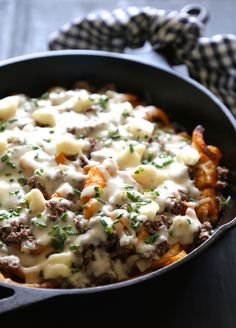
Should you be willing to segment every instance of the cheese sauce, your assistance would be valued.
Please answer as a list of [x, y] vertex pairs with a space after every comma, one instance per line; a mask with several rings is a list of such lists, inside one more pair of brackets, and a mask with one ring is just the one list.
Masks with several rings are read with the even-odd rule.
[[[166, 251], [172, 244], [191, 245], [201, 226], [194, 209], [199, 197], [199, 190], [195, 187], [188, 170], [199, 162], [199, 154], [189, 140], [176, 133], [172, 128], [147, 120], [146, 111], [155, 107], [139, 105], [134, 107], [126, 95], [108, 90], [102, 94], [91, 93], [83, 89], [71, 90], [67, 91], [61, 88], [57, 88], [37, 99], [17, 95], [0, 100], [1, 137], [0, 147], [0, 259], [7, 261], [23, 273], [25, 281], [31, 283], [49, 281], [55, 281], [58, 286], [84, 287], [121, 280], [150, 268], [150, 259], [158, 259], [161, 255], [161, 249], [166, 245]], [[104, 188], [84, 187], [90, 167], [98, 167], [107, 182]], [[96, 201], [97, 207], [90, 219], [84, 217], [84, 210], [86, 204], [82, 206], [79, 197], [87, 197]], [[191, 206], [184, 212], [176, 213], [176, 208], [182, 201], [191, 202]], [[144, 226], [146, 232], [142, 237]]]

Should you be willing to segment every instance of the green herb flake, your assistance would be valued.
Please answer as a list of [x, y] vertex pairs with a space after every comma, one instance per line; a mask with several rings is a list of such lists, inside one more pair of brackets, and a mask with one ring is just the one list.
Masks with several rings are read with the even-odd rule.
[[16, 191], [11, 191], [10, 190], [9, 195], [13, 196], [19, 194], [20, 191], [18, 190]]
[[188, 218], [186, 219], [189, 224], [192, 224], [191, 220]]
[[24, 177], [19, 177], [21, 178], [18, 178], [17, 182], [18, 180], [18, 182], [21, 186], [25, 186], [25, 185], [27, 181]]
[[134, 152], [134, 148], [132, 144], [129, 144], [129, 149], [130, 153], [133, 153]]
[[224, 206], [228, 205], [229, 202], [231, 198], [229, 195], [227, 198], [223, 197], [220, 199], [220, 206], [224, 207]]
[[70, 246], [70, 250], [73, 251], [78, 251], [80, 247], [81, 246], [73, 244], [71, 245]]
[[158, 168], [161, 168], [170, 164], [173, 162], [173, 158], [170, 154], [162, 153], [160, 154], [159, 154], [157, 158], [152, 162], [152, 166], [153, 165]]
[[73, 188], [73, 193], [76, 195], [80, 196], [81, 195], [81, 191], [77, 189]]
[[0, 132], [2, 132], [6, 129], [7, 125], [5, 122], [0, 121]]
[[143, 167], [139, 167], [137, 170], [136, 169], [134, 173], [136, 174], [140, 174], [138, 173], [144, 172], [144, 168]]
[[63, 213], [60, 217], [60, 221], [61, 220], [65, 222], [67, 221], [68, 217], [68, 213], [67, 212]]
[[122, 117], [125, 118], [129, 117], [130, 115], [130, 113], [126, 110], [122, 112]]
[[16, 168], [16, 164], [10, 161], [9, 161], [5, 164], [9, 167], [15, 169]]
[[40, 176], [42, 176], [44, 172], [45, 171], [41, 168], [42, 169], [38, 169], [35, 171], [35, 175], [36, 174]]
[[52, 142], [51, 141], [51, 139], [49, 137], [48, 139], [44, 139], [42, 140], [48, 143]]
[[123, 213], [120, 213], [116, 218], [116, 220], [119, 220], [123, 215]]
[[141, 197], [140, 199], [139, 195], [135, 195], [135, 194], [130, 192], [126, 192], [127, 198], [132, 201], [134, 202], [138, 202], [141, 201]]
[[47, 226], [47, 224], [43, 222], [36, 221], [35, 224], [37, 227], [42, 228], [46, 228]]
[[80, 268], [72, 268], [71, 271], [72, 274], [76, 273], [80, 271]]
[[114, 140], [116, 140], [120, 138], [121, 137], [119, 133], [119, 132], [118, 128], [117, 130], [109, 132], [109, 138], [110, 138]]
[[8, 160], [10, 158], [8, 154], [6, 154], [1, 157], [1, 161], [4, 162]]
[[19, 120], [15, 118], [13, 119], [12, 119], [8, 121], [10, 124], [14, 123], [18, 121]]
[[58, 223], [57, 225], [53, 226], [52, 230], [48, 233], [54, 238], [52, 238], [51, 243], [52, 246], [55, 250], [62, 251], [64, 247], [64, 245], [67, 239], [66, 233]]
[[149, 244], [150, 244], [154, 243], [159, 236], [159, 234], [157, 233], [154, 234], [149, 236], [144, 240], [144, 243]]

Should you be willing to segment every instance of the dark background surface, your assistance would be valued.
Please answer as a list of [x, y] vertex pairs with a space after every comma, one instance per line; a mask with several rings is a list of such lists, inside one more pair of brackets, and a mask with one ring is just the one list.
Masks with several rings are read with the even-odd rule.
[[[199, 327], [230, 328], [236, 327], [236, 229], [228, 231], [208, 249], [192, 261], [169, 273], [143, 285], [94, 296], [85, 296], [65, 298], [60, 298], [25, 308], [3, 316], [0, 320], [0, 324], [16, 322], [21, 325], [24, 321], [25, 325], [50, 324], [57, 325], [61, 323], [68, 326], [74, 322], [79, 325], [85, 322], [99, 325], [103, 323], [113, 327], [117, 322], [125, 326], [130, 323], [143, 322], [145, 326], [168, 327]], [[47, 50], [47, 38], [50, 33], [72, 19], [79, 15], [102, 9], [110, 9], [130, 5], [147, 6], [153, 6], [163, 9], [179, 9], [191, 1], [160, 0], [162, 1], [148, 0], [131, 1], [93, 0], [0, 0], [0, 60], [23, 54]], [[235, 19], [236, 1], [228, 1], [210, 0], [197, 2], [205, 5], [211, 13], [211, 19], [206, 28], [206, 35], [221, 33], [236, 33], [236, 23]]]

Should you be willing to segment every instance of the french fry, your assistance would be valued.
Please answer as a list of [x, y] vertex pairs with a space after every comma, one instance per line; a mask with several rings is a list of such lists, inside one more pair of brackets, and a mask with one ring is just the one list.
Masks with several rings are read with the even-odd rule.
[[169, 264], [174, 262], [175, 257], [182, 252], [180, 248], [180, 244], [175, 244], [171, 246], [167, 252], [162, 255], [159, 259], [155, 260], [153, 260], [152, 267], [152, 269], [160, 268], [165, 266]]
[[145, 112], [145, 119], [149, 121], [158, 121], [158, 120], [162, 122], [165, 126], [168, 126], [170, 124], [169, 119], [167, 115], [164, 111], [159, 108], [155, 107], [148, 107]]
[[144, 241], [149, 235], [149, 234], [145, 228], [143, 226], [138, 233], [137, 237], [140, 241]]
[[134, 95], [130, 93], [126, 93], [124, 94], [125, 96], [127, 101], [128, 101], [133, 105], [131, 106], [135, 107], [141, 104], [141, 103], [136, 95]]
[[[200, 159], [198, 163], [195, 168], [195, 175], [194, 179], [196, 185], [200, 191], [200, 200], [201, 204], [197, 209], [197, 213], [198, 217], [201, 222], [208, 221], [212, 223], [216, 223], [218, 218], [218, 205], [216, 199], [217, 168], [218, 165], [221, 158], [221, 152], [217, 147], [213, 146], [207, 146], [204, 140], [203, 135], [204, 130], [202, 126], [197, 126], [193, 132], [193, 146], [199, 151], [200, 155]], [[201, 201], [206, 199], [206, 202], [201, 203]]]
[[[92, 167], [88, 172], [88, 176], [85, 181], [84, 188], [86, 188], [92, 186], [97, 187], [103, 189], [106, 185], [106, 181], [103, 174], [99, 168], [97, 167]], [[89, 219], [97, 210], [97, 209], [101, 207], [101, 203], [96, 199], [90, 199], [93, 198], [89, 195], [83, 196], [80, 199], [81, 204], [84, 205], [84, 214], [87, 219]]]
[[58, 152], [55, 157], [55, 162], [56, 160], [57, 164], [62, 164], [66, 163], [67, 160], [64, 154], [62, 153], [64, 152]]

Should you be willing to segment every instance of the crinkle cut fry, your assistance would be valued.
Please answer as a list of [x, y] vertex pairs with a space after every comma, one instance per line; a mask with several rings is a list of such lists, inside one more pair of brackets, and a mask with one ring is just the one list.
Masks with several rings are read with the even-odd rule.
[[[219, 209], [218, 204], [216, 200], [216, 194], [217, 172], [217, 167], [221, 158], [221, 152], [217, 147], [213, 146], [207, 146], [204, 140], [203, 135], [204, 130], [202, 126], [197, 126], [193, 132], [192, 141], [194, 147], [199, 151], [200, 155], [200, 159], [198, 163], [195, 168], [195, 183], [200, 191], [200, 196], [201, 200], [199, 205], [196, 210], [198, 217], [201, 222], [209, 221], [213, 224], [217, 222]], [[206, 200], [204, 203], [204, 199]]]

